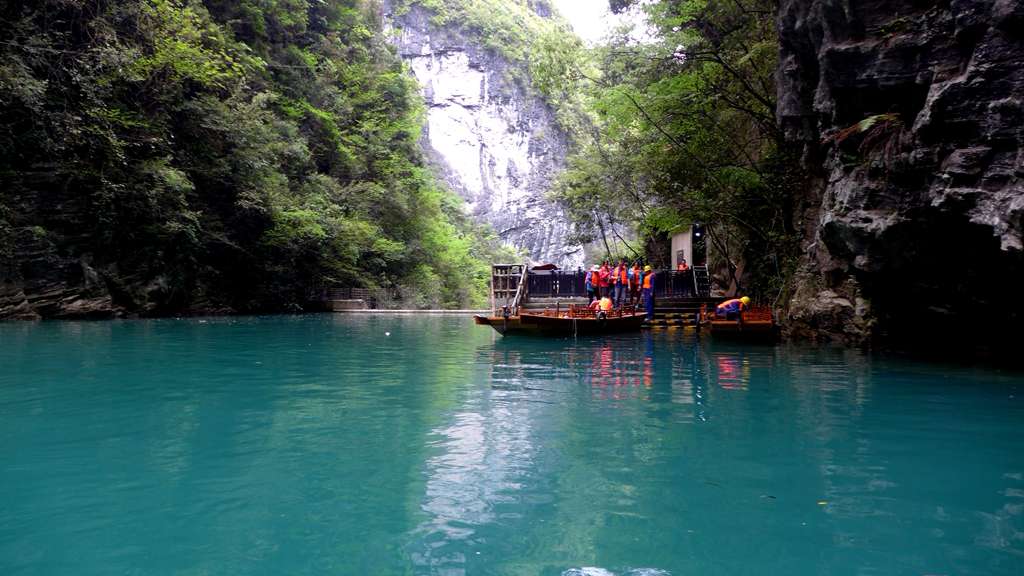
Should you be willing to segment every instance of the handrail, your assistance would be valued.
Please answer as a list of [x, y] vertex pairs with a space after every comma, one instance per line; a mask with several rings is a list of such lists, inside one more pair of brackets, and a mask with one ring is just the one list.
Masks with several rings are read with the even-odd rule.
[[[558, 270], [556, 271], [530, 271], [527, 280], [527, 286], [524, 293], [524, 302], [529, 302], [536, 298], [587, 298], [587, 293], [584, 287], [586, 271]], [[668, 270], [656, 270], [654, 285], [656, 298], [709, 298], [706, 274], [702, 277], [700, 269], [692, 268], [686, 271]]]
[[771, 307], [766, 305], [752, 305], [749, 309], [742, 312], [741, 317], [743, 321], [758, 321], [762, 322], [767, 321], [771, 322], [774, 321], [773, 314]]
[[[597, 318], [600, 311], [592, 308], [586, 305], [569, 304], [568, 310], [562, 313], [559, 308], [553, 311], [549, 309], [528, 311], [526, 314], [534, 316], [543, 316], [560, 318], [593, 319]], [[607, 318], [620, 318], [637, 314], [636, 308], [630, 304], [619, 308], [615, 308], [605, 313]]]
[[[770, 306], [764, 305], [757, 305], [755, 304], [740, 312], [735, 319], [729, 321], [748, 322], [774, 322], [774, 315]], [[702, 305], [700, 315], [706, 321], [722, 320], [716, 314], [713, 310], [708, 310], [707, 305]]]

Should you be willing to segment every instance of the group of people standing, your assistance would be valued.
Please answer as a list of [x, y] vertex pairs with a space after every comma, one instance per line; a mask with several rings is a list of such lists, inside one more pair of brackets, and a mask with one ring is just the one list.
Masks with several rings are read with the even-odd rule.
[[634, 262], [631, 266], [621, 259], [616, 266], [611, 267], [609, 261], [604, 261], [601, 266], [595, 265], [585, 274], [585, 286], [590, 303], [598, 302], [598, 305], [608, 309], [621, 308], [626, 305], [635, 306], [643, 299], [648, 320], [654, 318], [654, 271], [648, 264], [641, 269], [639, 262]]

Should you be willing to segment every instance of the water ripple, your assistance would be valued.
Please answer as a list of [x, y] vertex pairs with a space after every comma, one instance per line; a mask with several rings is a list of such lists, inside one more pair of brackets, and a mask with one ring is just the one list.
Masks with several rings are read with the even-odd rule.
[[651, 576], [674, 574], [919, 574], [1012, 575], [1024, 574], [1024, 380], [1019, 375], [928, 365], [825, 348], [747, 346], [695, 339], [692, 332], [656, 332], [580, 340], [503, 339], [463, 318], [321, 316], [63, 323], [0, 324], [0, 575], [61, 574], [505, 574]]

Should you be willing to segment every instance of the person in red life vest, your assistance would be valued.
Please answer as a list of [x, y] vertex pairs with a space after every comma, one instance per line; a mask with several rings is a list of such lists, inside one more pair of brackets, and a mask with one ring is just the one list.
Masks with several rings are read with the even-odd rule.
[[716, 308], [715, 313], [717, 317], [723, 317], [728, 320], [738, 319], [742, 319], [742, 312], [748, 309], [751, 301], [749, 297], [743, 296], [744, 297], [731, 299], [721, 303]]
[[642, 273], [639, 262], [634, 262], [633, 268], [630, 271], [630, 304], [634, 306], [638, 305], [640, 301], [642, 278]]
[[690, 269], [688, 265], [685, 259], [681, 259], [677, 266], [677, 271], [681, 272], [685, 272]]
[[654, 319], [654, 277], [655, 273], [650, 265], [645, 265], [642, 283], [642, 290], [645, 306], [646, 315], [649, 322]]
[[599, 291], [598, 296], [602, 297], [609, 294], [609, 282], [610, 272], [608, 262], [605, 260], [599, 271]]

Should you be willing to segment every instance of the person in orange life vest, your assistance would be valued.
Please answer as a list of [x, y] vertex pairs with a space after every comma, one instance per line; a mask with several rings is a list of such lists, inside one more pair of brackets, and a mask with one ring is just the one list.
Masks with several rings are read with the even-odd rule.
[[[693, 286], [693, 280], [691, 275], [687, 274], [684, 274], [678, 277], [682, 289], [681, 292], [686, 297], [692, 296]], [[685, 273], [690, 270], [685, 258], [681, 258], [679, 263], [677, 266], [677, 271]]]
[[620, 308], [625, 305], [629, 289], [628, 268], [624, 260], [620, 259], [619, 263], [615, 269], [614, 273], [615, 289], [613, 300], [614, 305]]
[[723, 317], [728, 320], [740, 319], [743, 311], [749, 309], [750, 301], [750, 297], [744, 296], [740, 298], [728, 300], [720, 304], [716, 308], [715, 313], [717, 317]]
[[599, 270], [599, 291], [598, 296], [602, 297], [608, 294], [609, 279], [610, 273], [608, 263], [606, 260]]
[[654, 271], [650, 265], [644, 266], [644, 273], [642, 283], [642, 291], [645, 304], [645, 309], [648, 322], [654, 319]]
[[609, 287], [608, 294], [612, 300], [614, 305], [616, 296], [618, 284], [618, 276], [619, 268], [617, 264], [615, 267], [610, 269], [608, 279]]
[[596, 311], [602, 311], [607, 312], [611, 310], [613, 306], [611, 298], [605, 294], [600, 300], [596, 300], [589, 305], [589, 309], [590, 308]]
[[640, 294], [642, 279], [642, 273], [639, 262], [635, 262], [630, 272], [630, 304], [636, 306], [640, 300]]

